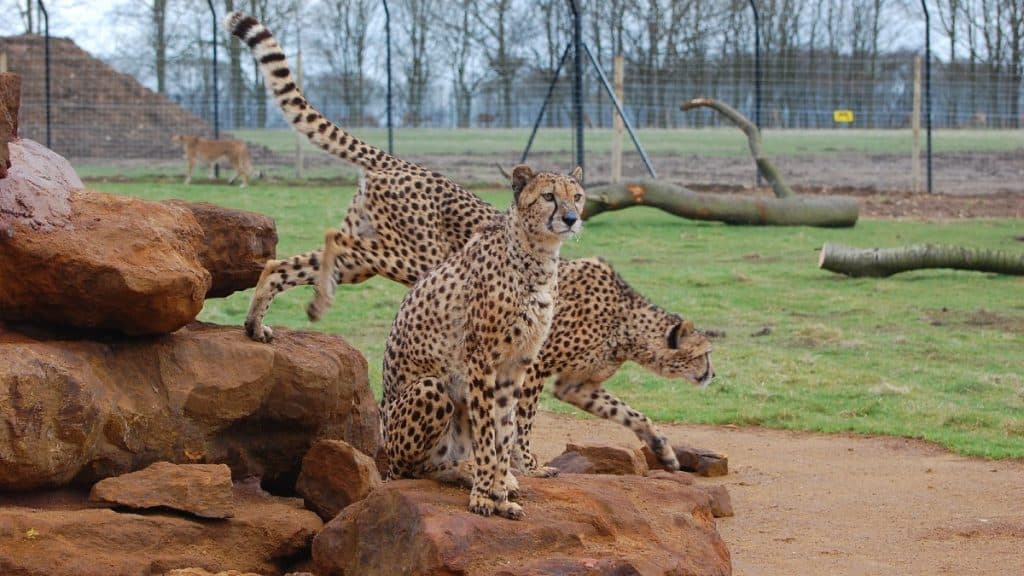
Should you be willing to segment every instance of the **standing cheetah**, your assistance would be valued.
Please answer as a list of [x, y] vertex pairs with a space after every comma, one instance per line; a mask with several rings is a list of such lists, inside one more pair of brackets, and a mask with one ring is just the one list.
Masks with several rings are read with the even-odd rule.
[[679, 463], [672, 448], [648, 418], [605, 390], [601, 384], [613, 375], [626, 360], [633, 361], [664, 377], [685, 379], [702, 386], [707, 385], [714, 376], [710, 358], [711, 346], [707, 338], [695, 330], [691, 322], [661, 309], [636, 292], [606, 263], [595, 258], [561, 262], [559, 269], [559, 291], [551, 330], [538, 358], [529, 368], [517, 414], [517, 446], [513, 456], [514, 468], [527, 474], [545, 476], [554, 473], [552, 469], [539, 467], [530, 447], [530, 435], [539, 397], [546, 379], [555, 375], [554, 396], [596, 416], [614, 421], [629, 428], [647, 444], [663, 465], [678, 471]]
[[383, 372], [384, 397], [381, 406], [381, 421], [390, 477], [428, 477], [452, 481], [473, 473], [469, 510], [482, 515], [497, 514], [514, 520], [522, 517], [522, 507], [509, 500], [511, 454], [516, 436], [516, 409], [527, 370], [537, 357], [549, 331], [554, 312], [560, 248], [563, 239], [579, 232], [584, 198], [579, 167], [569, 176], [533, 171], [528, 166], [517, 166], [512, 173], [514, 200], [507, 214], [486, 225], [458, 252], [434, 269], [410, 290], [400, 308], [387, 341]]

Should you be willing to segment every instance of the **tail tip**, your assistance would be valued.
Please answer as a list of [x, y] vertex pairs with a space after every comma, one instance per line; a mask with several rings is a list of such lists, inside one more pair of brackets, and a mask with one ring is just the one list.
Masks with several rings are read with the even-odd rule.
[[231, 34], [235, 34], [237, 26], [247, 17], [242, 11], [232, 11], [225, 16], [223, 23], [226, 30]]

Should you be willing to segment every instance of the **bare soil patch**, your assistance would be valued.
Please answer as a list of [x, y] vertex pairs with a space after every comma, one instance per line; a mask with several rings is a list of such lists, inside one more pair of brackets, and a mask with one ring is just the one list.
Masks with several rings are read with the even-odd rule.
[[[933, 444], [901, 438], [814, 434], [762, 429], [663, 424], [662, 429], [672, 441], [724, 452], [729, 456], [729, 476], [697, 479], [700, 484], [724, 484], [729, 490], [736, 516], [716, 520], [730, 550], [736, 576], [901, 574], [956, 575], [1024, 574], [1024, 461], [988, 461], [957, 456]], [[545, 462], [561, 452], [568, 441], [599, 440], [634, 444], [638, 442], [627, 429], [604, 420], [582, 419], [542, 413], [535, 429], [534, 447]]]

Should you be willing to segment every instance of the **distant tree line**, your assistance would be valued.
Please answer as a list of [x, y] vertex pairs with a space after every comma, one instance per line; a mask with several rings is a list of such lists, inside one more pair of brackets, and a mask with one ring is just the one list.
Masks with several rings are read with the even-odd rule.
[[[531, 124], [571, 35], [572, 23], [566, 0], [394, 0], [390, 1], [396, 119], [403, 125], [518, 126]], [[764, 81], [762, 116], [766, 125], [781, 127], [830, 127], [834, 108], [852, 108], [867, 127], [906, 126], [911, 105], [913, 57], [923, 52], [924, 19], [919, 0], [756, 0], [760, 10]], [[718, 123], [711, 113], [684, 115], [678, 111], [678, 102], [697, 96], [714, 96], [750, 114], [753, 106], [754, 42], [752, 14], [748, 0], [577, 0], [582, 13], [585, 40], [610, 78], [613, 56], [624, 56], [627, 107], [640, 126], [669, 127]], [[304, 89], [329, 116], [353, 126], [383, 123], [384, 49], [384, 10], [380, 0], [214, 0], [220, 16], [234, 9], [248, 11], [267, 23], [284, 45], [294, 66], [301, 46]], [[1020, 127], [1024, 62], [1024, 0], [928, 0], [932, 21], [935, 122], [941, 126]], [[202, 111], [212, 99], [209, 11], [205, 0], [135, 0], [119, 7], [115, 25], [124, 32], [111, 59], [118, 67], [187, 106]], [[218, 94], [229, 126], [264, 126], [280, 120], [269, 112], [264, 84], [247, 50], [219, 30], [221, 88]], [[587, 123], [610, 126], [610, 105], [587, 64]], [[569, 121], [571, 57], [546, 122], [552, 126]], [[28, 0], [15, 0], [28, 28], [33, 26]]]

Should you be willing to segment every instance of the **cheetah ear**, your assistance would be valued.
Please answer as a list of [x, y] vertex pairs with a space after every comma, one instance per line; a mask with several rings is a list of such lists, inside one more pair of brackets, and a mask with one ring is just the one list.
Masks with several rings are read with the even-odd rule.
[[583, 171], [582, 167], [578, 166], [573, 169], [573, 170], [569, 175], [579, 183], [582, 184], [583, 178]]
[[666, 338], [669, 348], [674, 349], [679, 349], [682, 339], [689, 335], [694, 331], [694, 327], [692, 321], [688, 320], [680, 320], [680, 322], [672, 326], [667, 333]]
[[530, 181], [535, 177], [535, 173], [532, 168], [524, 164], [519, 164], [513, 169], [511, 179], [512, 186], [515, 201], [518, 202], [519, 196], [522, 191]]

